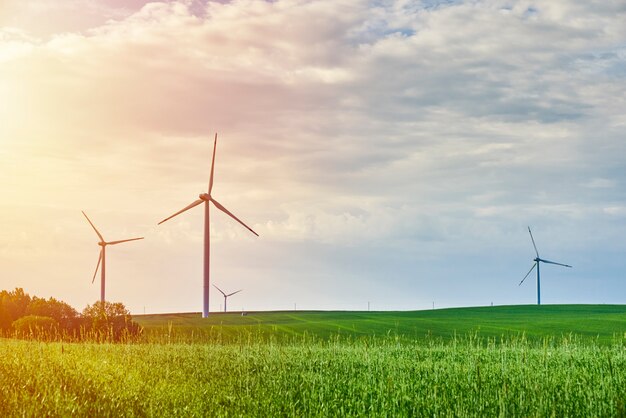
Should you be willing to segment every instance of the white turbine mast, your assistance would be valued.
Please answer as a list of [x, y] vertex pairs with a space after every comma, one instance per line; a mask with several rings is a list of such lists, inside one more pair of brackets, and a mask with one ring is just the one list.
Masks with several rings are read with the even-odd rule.
[[212, 196], [212, 191], [214, 179], [214, 170], [217, 136], [216, 132], [214, 141], [214, 145], [208, 189], [208, 193], [201, 193], [198, 199], [179, 211], [159, 222], [159, 225], [168, 220], [194, 207], [204, 203], [205, 207], [204, 232], [204, 254], [203, 287], [203, 318], [208, 317], [209, 311], [210, 270], [210, 204], [212, 203], [216, 208], [225, 213], [258, 237], [258, 234], [228, 210]]
[[563, 264], [555, 262], [540, 258], [530, 227], [528, 229], [531, 239], [534, 248], [536, 253], [536, 258], [533, 259], [534, 263], [532, 267], [524, 277], [519, 284], [520, 286], [536, 267], [537, 289], [537, 304], [540, 305], [541, 303], [540, 280], [540, 263], [552, 264], [561, 266], [569, 268], [573, 268], [571, 265]]
[[112, 241], [106, 241], [89, 218], [84, 211], [81, 211], [85, 217], [96, 233], [100, 240], [98, 244], [101, 248], [97, 265], [92, 280], [92, 284], [94, 281], [101, 264], [101, 294], [100, 299], [101, 303], [105, 303], [105, 283], [106, 261], [106, 245], [114, 245], [126, 242], [144, 239], [143, 237]]
[[227, 298], [238, 293], [242, 291], [243, 289], [227, 294], [218, 287], [219, 286], [213, 285], [223, 296], [224, 298], [224, 312], [228, 311], [227, 310]]

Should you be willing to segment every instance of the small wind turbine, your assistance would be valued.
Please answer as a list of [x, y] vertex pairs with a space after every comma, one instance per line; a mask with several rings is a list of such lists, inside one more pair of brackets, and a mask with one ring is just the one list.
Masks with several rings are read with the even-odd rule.
[[537, 304], [539, 305], [541, 304], [540, 293], [540, 262], [557, 265], [565, 267], [572, 268], [572, 265], [563, 264], [543, 259], [540, 258], [533, 236], [530, 227], [528, 227], [528, 230], [536, 253], [536, 257], [533, 261], [535, 262], [531, 268], [519, 284], [520, 286], [530, 274], [536, 266], [537, 272]]
[[243, 289], [227, 294], [220, 289], [220, 288], [215, 285], [213, 285], [224, 297], [224, 312], [228, 311], [227, 310], [227, 298], [233, 295], [242, 291]]
[[100, 299], [101, 303], [105, 303], [105, 267], [106, 255], [105, 250], [107, 245], [114, 245], [119, 244], [125, 242], [133, 241], [142, 239], [144, 237], [121, 240], [106, 242], [103, 237], [88, 217], [84, 211], [82, 211], [83, 214], [96, 233], [100, 240], [98, 244], [101, 248], [99, 258], [96, 269], [93, 276], [92, 283], [94, 282], [98, 269], [102, 263], [101, 274], [101, 295]]
[[216, 132], [214, 142], [214, 147], [211, 165], [211, 169], [208, 189], [208, 193], [201, 193], [198, 199], [184, 208], [158, 223], [159, 225], [168, 220], [194, 207], [203, 203], [205, 204], [204, 237], [204, 259], [203, 282], [203, 318], [208, 317], [209, 311], [210, 270], [210, 203], [212, 203], [220, 210], [228, 215], [257, 236], [259, 235], [224, 207], [219, 202], [215, 200], [211, 194], [213, 186], [214, 174], [214, 167], [216, 148], [217, 134]]

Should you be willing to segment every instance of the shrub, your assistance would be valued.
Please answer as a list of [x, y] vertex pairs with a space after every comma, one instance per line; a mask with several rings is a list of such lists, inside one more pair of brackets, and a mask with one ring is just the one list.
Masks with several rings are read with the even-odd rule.
[[47, 300], [43, 298], [39, 298], [35, 296], [32, 299], [26, 310], [26, 314], [29, 315], [43, 316], [52, 318], [59, 323], [59, 328], [67, 333], [71, 333], [78, 330], [80, 323], [80, 319], [77, 311], [72, 307], [66, 303], [51, 297]]
[[129, 312], [122, 303], [101, 302], [97, 302], [92, 305], [87, 306], [83, 311], [82, 316], [84, 329], [96, 337], [108, 340], [118, 341], [140, 334], [141, 330], [138, 324], [132, 321], [132, 317]]
[[28, 336], [40, 338], [43, 337], [50, 337], [57, 334], [59, 328], [59, 324], [55, 319], [45, 316], [30, 315], [17, 319], [12, 323], [13, 329], [17, 332], [19, 336]]

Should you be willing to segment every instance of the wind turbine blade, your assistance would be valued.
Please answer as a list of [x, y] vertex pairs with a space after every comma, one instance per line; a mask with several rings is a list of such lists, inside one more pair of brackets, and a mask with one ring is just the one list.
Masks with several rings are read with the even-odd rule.
[[521, 281], [518, 286], [522, 286], [521, 285], [530, 274], [537, 265], [537, 262], [535, 262], [531, 268]]
[[534, 238], [531, 231], [530, 227], [528, 227], [528, 229], [533, 245], [537, 255], [537, 258], [539, 258], [539, 254], [535, 243]]
[[204, 202], [204, 200], [200, 199], [198, 199], [192, 203], [181, 210], [166, 218], [158, 223], [158, 225], [159, 225], [172, 218], [196, 206]]
[[125, 242], [133, 241], [138, 240], [144, 239], [144, 237], [139, 237], [141, 238], [137, 238], [121, 240], [109, 242], [108, 241], [107, 245], [113, 245]]
[[98, 270], [100, 266], [100, 264], [102, 260], [102, 251], [104, 250], [101, 250], [99, 254], [99, 257], [97, 265], [95, 270], [94, 275], [92, 279], [92, 284], [94, 283]]
[[566, 267], [571, 268], [573, 267], [571, 265], [563, 264], [547, 260], [543, 259], [540, 259], [540, 261], [545, 263], [557, 265]]
[[89, 218], [88, 217], [84, 211], [81, 211], [98, 236], [103, 243], [104, 241], [104, 239], [100, 233], [96, 228]]
[[219, 291], [221, 292], [224, 297], [228, 297], [227, 296], [220, 288], [215, 285], [212, 285]]
[[216, 149], [217, 133], [215, 133], [214, 146], [212, 159], [211, 166], [211, 170], [209, 184], [208, 193], [210, 196], [213, 187], [214, 175], [214, 165], [215, 161]]
[[214, 203], [216, 207], [225, 213], [230, 216], [246, 228], [251, 232], [257, 236], [259, 236], [258, 234], [243, 222], [234, 215], [218, 202], [214, 199], [211, 196], [210, 200]]
[[225, 296], [229, 297], [242, 291], [244, 289], [240, 289], [240, 290], [233, 292]]

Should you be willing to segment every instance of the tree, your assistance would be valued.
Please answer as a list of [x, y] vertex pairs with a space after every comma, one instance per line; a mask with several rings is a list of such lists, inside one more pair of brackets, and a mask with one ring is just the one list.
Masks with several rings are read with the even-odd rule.
[[132, 321], [130, 313], [122, 303], [98, 302], [86, 307], [81, 315], [72, 307], [68, 304], [51, 297], [48, 299], [36, 297], [31, 297], [20, 288], [10, 292], [5, 290], [0, 291], [0, 330], [10, 334], [14, 331], [32, 336], [43, 337], [53, 336], [61, 338], [101, 338], [110, 341], [119, 341], [126, 338], [138, 335], [141, 331], [139, 325]]
[[86, 330], [92, 332], [101, 337], [110, 338], [116, 341], [126, 337], [137, 336], [141, 331], [139, 325], [132, 321], [132, 317], [129, 312], [122, 303], [101, 302], [97, 301], [92, 305], [88, 305], [82, 312], [83, 323]]
[[24, 292], [23, 288], [16, 288], [14, 291], [10, 292], [4, 290], [0, 292], [0, 328], [7, 330], [11, 329], [13, 321], [26, 315], [26, 311], [31, 301], [30, 296]]
[[80, 321], [78, 313], [75, 309], [68, 304], [51, 297], [47, 300], [43, 298], [33, 297], [26, 310], [26, 314], [30, 315], [50, 317], [56, 321], [61, 329], [68, 332], [77, 331], [80, 325]]

